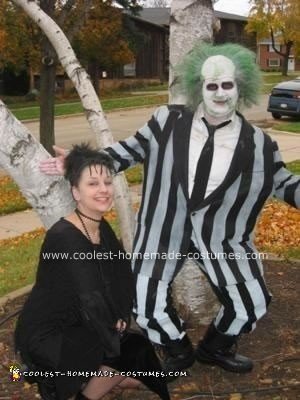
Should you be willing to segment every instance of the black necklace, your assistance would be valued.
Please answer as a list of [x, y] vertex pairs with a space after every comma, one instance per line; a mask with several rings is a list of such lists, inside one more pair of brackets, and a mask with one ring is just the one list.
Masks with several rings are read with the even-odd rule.
[[100, 223], [101, 221], [101, 219], [97, 220], [99, 219], [95, 219], [86, 215], [83, 213], [77, 208], [76, 207], [75, 211], [77, 214], [77, 215], [79, 214], [87, 219], [91, 220], [92, 221]]
[[[82, 214], [82, 212], [81, 214], [77, 208], [76, 207], [75, 212], [79, 219], [85, 232], [87, 237], [90, 241], [92, 244], [93, 242], [91, 238], [86, 226], [81, 216]], [[100, 221], [92, 219], [94, 220], [92, 221], [100, 222]]]

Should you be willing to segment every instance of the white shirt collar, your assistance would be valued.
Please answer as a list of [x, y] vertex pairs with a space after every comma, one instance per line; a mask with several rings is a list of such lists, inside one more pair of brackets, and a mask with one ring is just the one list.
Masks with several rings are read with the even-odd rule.
[[[196, 111], [195, 112], [193, 122], [197, 121], [201, 121], [201, 120], [204, 116], [204, 112], [203, 103], [200, 103]], [[234, 126], [235, 126], [240, 122], [240, 118], [235, 111], [231, 116], [231, 118], [229, 119], [233, 125]]]

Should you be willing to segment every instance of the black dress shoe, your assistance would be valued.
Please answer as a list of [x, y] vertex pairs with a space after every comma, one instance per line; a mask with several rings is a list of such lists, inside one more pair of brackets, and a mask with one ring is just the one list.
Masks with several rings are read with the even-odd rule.
[[246, 357], [229, 350], [225, 351], [221, 351], [219, 350], [214, 353], [209, 352], [203, 347], [199, 346], [196, 351], [196, 359], [200, 362], [219, 366], [225, 370], [232, 372], [239, 373], [245, 373], [250, 372], [253, 368], [253, 363], [250, 359]]
[[253, 364], [252, 360], [244, 356], [237, 354], [235, 350], [237, 340], [237, 336], [232, 336], [226, 335], [218, 331], [213, 324], [211, 324], [203, 339], [199, 344], [196, 350], [195, 354], [197, 361], [214, 365], [216, 365], [228, 371], [238, 373], [245, 373], [250, 372], [253, 368]]
[[192, 366], [195, 360], [194, 350], [190, 341], [186, 334], [183, 339], [170, 342], [165, 346], [163, 348], [163, 361], [162, 359], [164, 373], [167, 374], [167, 380], [168, 382], [172, 381], [178, 377], [173, 374], [179, 372]]

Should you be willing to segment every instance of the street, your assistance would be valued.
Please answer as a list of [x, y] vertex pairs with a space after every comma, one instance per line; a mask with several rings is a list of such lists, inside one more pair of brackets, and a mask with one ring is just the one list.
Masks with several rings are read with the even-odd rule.
[[[69, 117], [57, 118], [55, 122], [56, 135], [56, 144], [65, 148], [70, 148], [72, 144], [79, 143], [83, 141], [87, 141], [96, 146], [95, 138], [84, 115], [79, 115]], [[150, 107], [148, 108], [137, 108], [129, 110], [122, 110], [110, 112], [106, 114], [109, 125], [115, 139], [116, 140], [124, 139], [135, 133], [137, 129], [141, 127], [151, 116], [156, 107]], [[278, 143], [282, 153], [284, 161], [287, 162], [300, 158], [300, 135], [289, 135], [277, 133], [271, 135]], [[258, 124], [264, 128], [272, 126], [274, 121], [271, 116], [267, 111], [268, 95], [262, 95], [260, 104], [248, 109], [243, 112], [245, 116], [250, 122]], [[32, 133], [38, 138], [39, 122], [26, 122], [25, 124]]]
[[[135, 133], [137, 129], [143, 125], [151, 116], [156, 107], [154, 106], [146, 108], [139, 108], [128, 110], [114, 111], [107, 113], [107, 119], [115, 140], [124, 139]], [[83, 115], [82, 115], [57, 118], [55, 122], [56, 140], [57, 145], [70, 147], [72, 143], [77, 143], [85, 140], [95, 144], [95, 140], [87, 121]], [[259, 106], [255, 106], [245, 112], [246, 117], [253, 121], [262, 120], [272, 120], [271, 114], [266, 112], [268, 97], [269, 96], [263, 95]], [[38, 138], [39, 122], [26, 122], [25, 124], [34, 135]]]

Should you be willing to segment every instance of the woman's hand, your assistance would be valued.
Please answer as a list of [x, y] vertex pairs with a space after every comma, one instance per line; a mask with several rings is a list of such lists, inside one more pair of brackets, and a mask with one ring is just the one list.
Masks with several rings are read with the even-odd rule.
[[64, 162], [68, 151], [64, 149], [57, 146], [53, 146], [53, 148], [55, 152], [55, 157], [52, 157], [45, 160], [41, 161], [39, 167], [41, 172], [42, 172], [47, 175], [64, 175]]
[[121, 319], [120, 318], [117, 322], [116, 327], [115, 325], [116, 330], [120, 333], [124, 332], [126, 330], [126, 326], [127, 326], [126, 322]]

